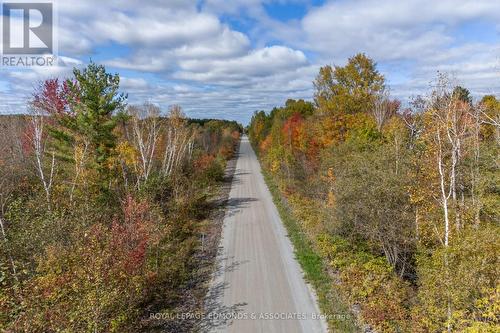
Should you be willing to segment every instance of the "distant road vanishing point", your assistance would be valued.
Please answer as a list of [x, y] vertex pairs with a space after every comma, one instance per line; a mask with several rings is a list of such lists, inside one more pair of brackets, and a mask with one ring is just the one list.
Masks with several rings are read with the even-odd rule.
[[241, 143], [229, 197], [217, 262], [217, 267], [206, 302], [208, 320], [204, 323], [203, 332], [229, 332], [246, 333], [263, 332], [267, 333], [280, 332], [327, 332], [325, 320], [319, 319], [320, 312], [314, 294], [305, 281], [300, 267], [294, 256], [292, 246], [262, 175], [260, 165], [247, 137], [243, 136]]

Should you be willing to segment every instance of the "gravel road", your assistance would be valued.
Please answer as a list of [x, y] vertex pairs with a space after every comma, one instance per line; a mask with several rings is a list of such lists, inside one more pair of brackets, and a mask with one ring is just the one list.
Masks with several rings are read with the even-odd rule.
[[207, 332], [229, 332], [246, 333], [263, 332], [267, 333], [280, 332], [327, 332], [325, 321], [318, 318], [320, 312], [313, 292], [310, 287], [304, 280], [302, 271], [294, 256], [292, 246], [262, 175], [260, 165], [247, 137], [245, 135], [241, 141], [239, 154], [229, 197], [217, 262], [217, 266], [206, 302], [207, 318], [201, 330]]

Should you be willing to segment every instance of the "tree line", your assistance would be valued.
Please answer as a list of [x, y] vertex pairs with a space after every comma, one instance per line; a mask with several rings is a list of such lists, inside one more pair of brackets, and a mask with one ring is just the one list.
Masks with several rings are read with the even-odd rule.
[[323, 66], [314, 81], [314, 102], [289, 99], [285, 105], [268, 113], [261, 111], [255, 113], [248, 128], [250, 138], [260, 157], [264, 169], [278, 185], [283, 198], [318, 254], [322, 257], [336, 287], [362, 323], [382, 332], [497, 332], [500, 326], [499, 308], [500, 196], [499, 148], [500, 144], [500, 101], [490, 94], [475, 102], [467, 89], [453, 84], [447, 76], [440, 73], [426, 95], [413, 97], [404, 108], [402, 102], [391, 97], [384, 77], [377, 69], [373, 60], [361, 53], [349, 58], [346, 66]]
[[71, 78], [65, 80], [51, 79], [41, 83], [28, 103], [29, 115], [0, 117], [0, 330], [7, 332], [127, 332], [148, 331], [165, 323], [150, 320], [149, 314], [173, 311], [185, 304], [199, 265], [200, 247], [213, 206], [209, 202], [218, 194], [226, 163], [233, 156], [242, 128], [235, 122], [218, 120], [194, 121], [187, 118], [179, 106], [172, 106], [166, 114], [155, 104], [127, 105], [127, 96], [119, 91], [120, 75], [108, 73], [103, 66], [92, 63], [83, 69], [75, 69]]

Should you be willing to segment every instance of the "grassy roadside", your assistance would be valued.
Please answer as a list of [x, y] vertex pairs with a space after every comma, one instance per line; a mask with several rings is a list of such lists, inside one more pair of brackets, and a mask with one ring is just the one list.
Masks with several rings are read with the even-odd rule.
[[300, 225], [292, 215], [275, 182], [266, 170], [262, 169], [262, 173], [272, 196], [281, 218], [287, 230], [290, 239], [294, 247], [295, 255], [305, 274], [305, 278], [313, 287], [317, 296], [320, 309], [322, 314], [326, 315], [329, 328], [331, 332], [359, 332], [360, 330], [349, 308], [342, 299], [339, 293], [335, 288], [335, 283], [332, 276], [328, 274], [327, 267], [320, 255], [315, 252], [310, 241], [301, 229]]

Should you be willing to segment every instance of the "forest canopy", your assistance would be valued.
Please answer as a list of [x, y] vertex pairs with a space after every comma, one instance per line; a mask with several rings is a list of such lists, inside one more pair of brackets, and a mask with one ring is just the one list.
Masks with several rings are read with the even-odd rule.
[[72, 77], [66, 80], [49, 79], [38, 86], [28, 104], [30, 115], [0, 117], [0, 330], [7, 332], [125, 332], [152, 331], [156, 326], [178, 328], [181, 322], [150, 320], [150, 313], [174, 312], [190, 303], [194, 310], [198, 310], [200, 299], [190, 299], [195, 279], [209, 254], [200, 250], [206, 234], [215, 233], [207, 228], [207, 221], [216, 207], [212, 202], [219, 192], [223, 180], [226, 163], [234, 154], [242, 129], [239, 123], [221, 120], [189, 120], [180, 106], [174, 105], [166, 111], [151, 103], [127, 105], [127, 95], [120, 92], [120, 75], [108, 73], [103, 66], [93, 63], [83, 69], [75, 69]]
[[380, 332], [497, 332], [499, 324], [500, 194], [499, 150], [500, 146], [500, 100], [492, 95], [474, 101], [467, 88], [453, 84], [446, 76], [440, 74], [426, 96], [417, 96], [407, 103], [391, 98], [384, 76], [377, 70], [376, 63], [364, 54], [357, 54], [349, 59], [345, 66], [322, 66], [314, 83], [314, 103], [289, 100], [284, 107], [255, 113], [248, 128], [251, 140], [260, 157], [265, 172], [279, 188], [281, 197], [316, 251], [327, 265], [332, 282], [353, 309], [359, 307], [358, 320]]

